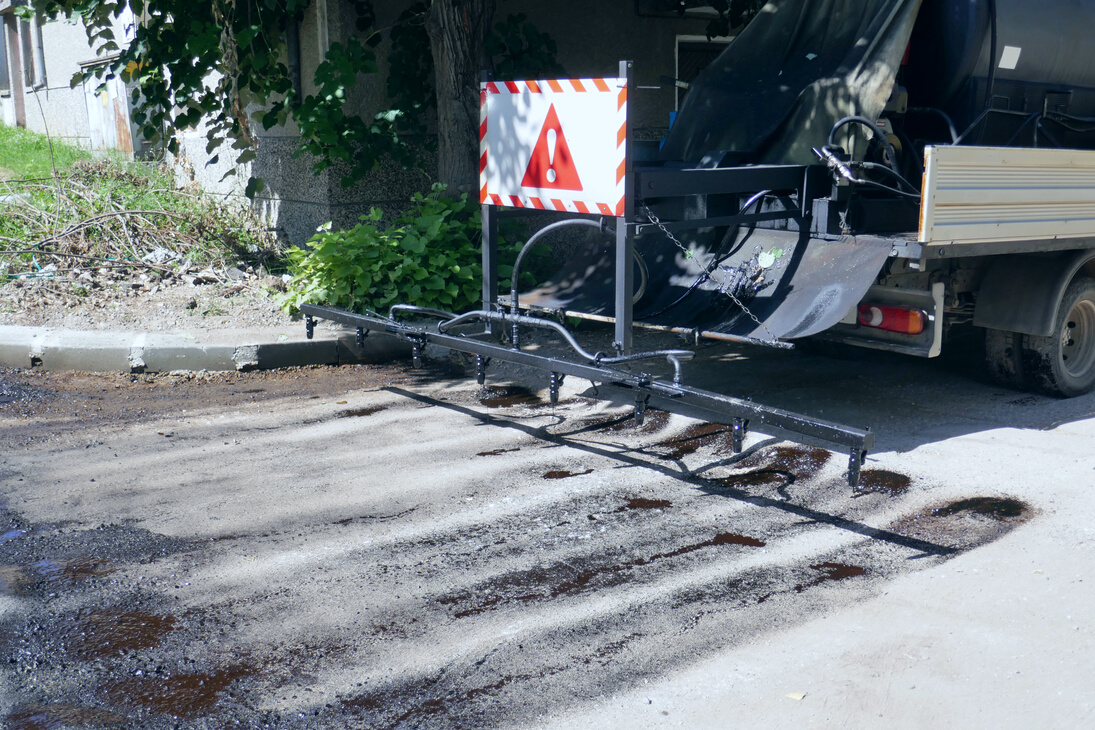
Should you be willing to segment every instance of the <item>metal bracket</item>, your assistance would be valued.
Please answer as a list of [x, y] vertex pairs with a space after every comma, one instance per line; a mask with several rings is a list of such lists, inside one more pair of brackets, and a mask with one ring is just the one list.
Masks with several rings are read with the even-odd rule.
[[306, 315], [305, 319], [306, 333], [306, 337], [308, 340], [312, 340], [314, 336], [315, 319], [310, 315]]
[[359, 350], [364, 348], [364, 342], [370, 331], [362, 327], [356, 327], [356, 344]]
[[412, 350], [412, 359], [413, 367], [417, 369], [422, 367], [422, 354], [424, 347], [424, 343], [416, 338], [411, 338]]

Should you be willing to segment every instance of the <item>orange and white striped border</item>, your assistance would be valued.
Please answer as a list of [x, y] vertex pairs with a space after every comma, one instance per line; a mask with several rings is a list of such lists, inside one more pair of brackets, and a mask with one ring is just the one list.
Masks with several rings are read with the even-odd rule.
[[[625, 189], [627, 142], [627, 88], [625, 78], [590, 78], [586, 79], [569, 79], [486, 82], [481, 85], [480, 166], [480, 200], [482, 204], [588, 214], [623, 217], [625, 209]], [[529, 196], [501, 195], [488, 191], [487, 175], [488, 159], [488, 97], [492, 94], [522, 94], [526, 92], [535, 94], [596, 93], [608, 93], [613, 91], [617, 92], [616, 141], [617, 151], [616, 196], [614, 201], [593, 201], [567, 200]]]

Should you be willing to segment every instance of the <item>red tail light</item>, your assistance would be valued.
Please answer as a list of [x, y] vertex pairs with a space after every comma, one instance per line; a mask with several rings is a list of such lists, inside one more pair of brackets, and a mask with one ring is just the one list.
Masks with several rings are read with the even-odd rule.
[[925, 312], [918, 309], [906, 309], [895, 307], [863, 304], [858, 309], [858, 321], [861, 326], [873, 328], [910, 335], [918, 335], [924, 332], [927, 319]]

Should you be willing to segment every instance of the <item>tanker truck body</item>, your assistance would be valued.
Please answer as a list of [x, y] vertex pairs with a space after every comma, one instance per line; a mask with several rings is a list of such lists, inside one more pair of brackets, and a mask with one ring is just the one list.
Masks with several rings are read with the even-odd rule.
[[[920, 8], [903, 64], [897, 75], [894, 99], [880, 117], [905, 162], [902, 170], [922, 188], [917, 219], [915, 246], [899, 247], [868, 295], [877, 302], [898, 301], [897, 290], [942, 291], [942, 304], [931, 313], [939, 340], [955, 325], [971, 322], [984, 330], [986, 363], [996, 379], [1013, 386], [1069, 397], [1090, 391], [1095, 385], [1095, 289], [1092, 247], [1095, 234], [1095, 119], [1095, 46], [1088, 32], [1095, 20], [1095, 3], [1073, 0], [1035, 4], [1014, 0], [928, 1]], [[856, 322], [836, 326], [829, 336], [851, 342], [872, 336], [862, 324], [870, 315], [861, 313]], [[872, 335], [879, 347], [901, 339]]]
[[[647, 278], [633, 315], [639, 323], [707, 336], [788, 342], [814, 338], [934, 358], [952, 333], [972, 324], [985, 336], [985, 358], [994, 377], [1012, 386], [1069, 397], [1095, 388], [1095, 103], [1095, 1], [1027, 3], [1016, 0], [785, 0], [769, 3], [693, 84], [656, 159], [636, 163], [636, 250]], [[523, 300], [529, 304], [572, 313], [611, 313], [611, 278], [577, 274], [595, 263], [584, 258]], [[678, 185], [665, 182], [677, 170]]]

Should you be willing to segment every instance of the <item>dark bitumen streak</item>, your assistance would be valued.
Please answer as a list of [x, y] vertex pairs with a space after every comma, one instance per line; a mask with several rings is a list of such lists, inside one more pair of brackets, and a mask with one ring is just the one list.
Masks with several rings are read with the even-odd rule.
[[659, 430], [668, 424], [671, 414], [665, 411], [651, 408], [646, 410], [643, 426], [637, 426], [634, 417], [630, 415], [615, 418], [595, 419], [587, 422], [578, 432], [583, 432], [589, 430], [613, 432], [620, 432], [630, 430], [638, 430], [644, 432], [653, 432]]
[[660, 500], [637, 497], [630, 497], [626, 504], [616, 509], [615, 512], [624, 512], [630, 510], [667, 509], [672, 507], [672, 502], [668, 500]]
[[884, 470], [866, 470], [861, 473], [860, 483], [853, 495], [857, 497], [869, 494], [885, 494], [893, 496], [906, 492], [911, 483], [910, 477], [902, 474]]
[[[351, 710], [363, 710], [381, 713], [390, 708], [410, 704], [410, 708], [387, 724], [372, 723], [369, 727], [391, 729], [405, 727], [404, 723], [416, 719], [450, 712], [462, 704], [474, 701], [483, 697], [491, 697], [501, 693], [509, 684], [542, 680], [565, 671], [565, 667], [548, 667], [535, 674], [506, 675], [494, 682], [471, 688], [455, 694], [423, 700], [421, 695], [435, 688], [418, 685], [395, 686], [381, 692], [342, 700], [342, 706]], [[619, 642], [621, 650], [626, 642]]]
[[592, 473], [593, 469], [591, 468], [581, 472], [574, 472], [563, 470], [553, 470], [545, 473], [542, 478], [549, 480], [555, 480], [569, 478], [577, 476], [581, 476]]
[[636, 578], [630, 571], [664, 560], [681, 556], [711, 547], [731, 546], [763, 547], [767, 543], [752, 537], [730, 533], [720, 533], [711, 539], [647, 557], [619, 563], [608, 563], [596, 560], [576, 560], [557, 563], [548, 567], [510, 573], [485, 583], [473, 590], [443, 597], [437, 600], [437, 604], [459, 606], [452, 615], [457, 619], [482, 613], [499, 605], [517, 602], [526, 603], [552, 599], [620, 585]]
[[516, 430], [541, 440], [606, 458], [630, 466], [641, 467], [695, 486], [711, 494], [717, 494], [759, 507], [773, 509], [795, 515], [809, 521], [825, 524], [873, 539], [881, 540], [931, 555], [949, 555], [956, 552], [955, 548], [866, 525], [844, 517], [827, 513], [787, 501], [749, 493], [730, 480], [710, 479], [691, 474], [684, 474], [668, 466], [654, 463], [600, 445], [572, 439], [545, 429], [497, 417], [400, 388], [388, 386], [385, 390], [424, 404], [448, 408], [484, 423]]
[[780, 446], [770, 449], [765, 449], [739, 462], [736, 467], [759, 467], [743, 473], [735, 474], [720, 480], [724, 484], [735, 487], [760, 487], [775, 486], [779, 491], [800, 480], [813, 478], [831, 458], [831, 452], [825, 449], [794, 446]]
[[1026, 505], [1016, 499], [980, 497], [958, 501], [932, 510], [932, 515], [946, 517], [965, 512], [981, 515], [1000, 521], [1022, 517], [1027, 510]]
[[221, 694], [233, 681], [252, 675], [255, 671], [248, 666], [236, 665], [212, 674], [180, 674], [166, 677], [148, 676], [129, 678], [111, 684], [106, 687], [106, 693], [112, 702], [120, 706], [135, 706], [144, 707], [159, 713], [188, 718], [197, 716], [211, 709]]
[[134, 611], [96, 610], [73, 622], [70, 637], [71, 652], [80, 659], [91, 659], [122, 655], [134, 651], [158, 646], [165, 636], [175, 628], [177, 621], [174, 616], [160, 616]]
[[61, 730], [69, 728], [108, 727], [116, 727], [127, 722], [125, 717], [105, 710], [83, 707], [60, 703], [26, 704], [15, 707], [5, 719], [5, 727], [11, 730]]
[[925, 538], [963, 550], [971, 549], [1001, 536], [1029, 519], [1032, 513], [1029, 506], [1016, 499], [999, 497], [973, 497], [922, 510], [900, 518], [893, 523], [892, 529], [919, 538]]
[[485, 457], [486, 456], [495, 456], [507, 453], [519, 451], [521, 450], [520, 447], [510, 448], [512, 449], [501, 448], [477, 453], [477, 456]]
[[362, 417], [369, 416], [387, 409], [383, 406], [376, 406], [374, 407], [366, 407], [355, 409], [344, 410], [337, 413], [335, 418], [341, 418]]
[[668, 449], [665, 453], [657, 455], [662, 459], [671, 460], [678, 460], [697, 451], [701, 447], [728, 440], [724, 437], [730, 433], [730, 429], [720, 424], [710, 423], [701, 423], [688, 428], [681, 436], [661, 442], [655, 446]]
[[487, 386], [480, 390], [478, 397], [479, 403], [485, 407], [492, 408], [503, 408], [519, 406], [536, 406], [543, 405], [542, 399], [523, 386]]
[[826, 582], [833, 582], [846, 580], [855, 577], [866, 575], [867, 570], [859, 566], [830, 562], [811, 565], [812, 569], [820, 571], [821, 575], [811, 581], [795, 586], [795, 591], [800, 593], [810, 588]]

